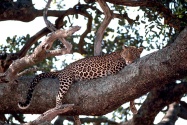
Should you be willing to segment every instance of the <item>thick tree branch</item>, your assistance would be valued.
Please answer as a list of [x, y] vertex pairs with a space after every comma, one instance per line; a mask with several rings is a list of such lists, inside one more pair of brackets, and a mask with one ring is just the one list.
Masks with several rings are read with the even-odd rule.
[[5, 81], [10, 81], [10, 82], [16, 79], [17, 77], [17, 75], [20, 71], [41, 61], [48, 57], [55, 55], [59, 55], [60, 54], [59, 52], [62, 54], [70, 53], [72, 45], [71, 47], [71, 44], [69, 42], [65, 41], [65, 39], [62, 41], [66, 48], [66, 50], [65, 51], [52, 52], [48, 50], [51, 48], [51, 47], [54, 41], [58, 38], [63, 38], [71, 35], [75, 32], [81, 28], [77, 26], [76, 26], [74, 27], [73, 27], [68, 30], [59, 30], [54, 33], [53, 33], [44, 41], [37, 47], [31, 55], [23, 57], [24, 58], [18, 59], [11, 64], [8, 69], [5, 73], [4, 75], [5, 77]]
[[[18, 20], [26, 22], [30, 21], [34, 19], [35, 19], [36, 15], [34, 12], [37, 12], [32, 3], [32, 1], [26, 1], [26, 0], [24, 1], [28, 3], [18, 2], [19, 1], [15, 2], [7, 0], [3, 0], [1, 1], [0, 2], [0, 21], [9, 20]], [[24, 14], [22, 15], [24, 16], [20, 16], [20, 13]]]
[[[133, 6], [143, 6], [147, 5], [147, 1], [149, 0], [139, 0], [133, 1], [135, 0], [105, 0], [105, 2], [107, 2], [119, 5]], [[85, 2], [90, 3], [96, 2], [96, 0], [85, 0]]]
[[[180, 34], [177, 38], [174, 43], [167, 47], [163, 49], [156, 52], [150, 54], [138, 60], [134, 63], [130, 65], [125, 67], [122, 71], [117, 74], [106, 77], [93, 80], [78, 82], [72, 85], [70, 89], [63, 100], [67, 104], [75, 104], [75, 107], [73, 111], [65, 113], [64, 115], [74, 115], [78, 114], [87, 115], [101, 115], [105, 114], [114, 110], [124, 103], [135, 99], [145, 94], [154, 88], [158, 88], [163, 85], [169, 83], [175, 79], [179, 79], [187, 75], [187, 50], [186, 52], [187, 44], [187, 28], [185, 28]], [[24, 113], [42, 113], [51, 108], [55, 106], [55, 97], [58, 90], [58, 81], [48, 79], [43, 81], [37, 86], [35, 91], [33, 100], [30, 107], [26, 110], [22, 110], [18, 109], [17, 104], [21, 97], [21, 95], [26, 95], [26, 91], [28, 87], [29, 82], [32, 78], [23, 78], [18, 80], [19, 84], [18, 85], [0, 84], [0, 99], [1, 101], [0, 112], [3, 113], [19, 112]], [[184, 92], [186, 87], [181, 87], [179, 92], [175, 89], [175, 97], [179, 98], [183, 91]], [[150, 113], [148, 116], [150, 117]]]

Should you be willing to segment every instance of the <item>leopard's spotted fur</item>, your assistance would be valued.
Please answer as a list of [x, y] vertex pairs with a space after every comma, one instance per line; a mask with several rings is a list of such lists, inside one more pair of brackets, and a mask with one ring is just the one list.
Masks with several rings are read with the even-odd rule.
[[139, 49], [133, 46], [129, 46], [131, 47], [123, 47], [123, 50], [121, 51], [114, 52], [110, 54], [102, 56], [95, 56], [82, 59], [75, 62], [71, 64], [66, 67], [61, 71], [55, 72], [43, 73], [39, 75], [36, 76], [31, 83], [30, 87], [27, 94], [27, 98], [25, 102], [19, 102], [18, 105], [21, 109], [26, 109], [30, 104], [33, 92], [35, 87], [40, 80], [44, 78], [58, 78], [60, 83], [60, 85], [58, 93], [56, 99], [56, 106], [57, 106], [61, 105], [62, 99], [64, 95], [68, 90], [70, 86], [73, 82], [88, 79], [92, 79], [105, 76], [112, 74], [114, 74], [121, 70], [125, 66], [131, 63], [140, 57], [141, 51], [142, 53], [143, 48], [139, 48]]

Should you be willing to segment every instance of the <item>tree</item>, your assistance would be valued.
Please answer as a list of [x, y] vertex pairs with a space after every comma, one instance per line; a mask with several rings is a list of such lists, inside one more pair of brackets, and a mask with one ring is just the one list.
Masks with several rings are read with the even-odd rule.
[[[25, 114], [43, 113], [55, 106], [55, 96], [58, 89], [58, 81], [49, 79], [42, 81], [37, 87], [33, 101], [30, 107], [26, 110], [20, 110], [17, 106], [17, 102], [21, 99], [28, 87], [29, 83], [33, 77], [28, 76], [20, 77], [27, 72], [32, 70], [24, 70], [49, 57], [70, 53], [72, 48], [72, 52], [79, 52], [80, 54], [88, 56], [93, 55], [98, 55], [120, 49], [123, 44], [128, 45], [143, 46], [148, 50], [156, 48], [159, 50], [141, 58], [134, 63], [125, 67], [122, 71], [115, 75], [88, 81], [76, 82], [71, 88], [64, 99], [64, 103], [73, 105], [67, 105], [60, 110], [51, 110], [45, 114], [37, 120], [28, 124], [36, 124], [50, 121], [50, 119], [60, 113], [62, 117], [72, 121], [71, 117], [64, 117], [67, 115], [77, 116], [78, 115], [102, 115], [118, 109], [116, 112], [123, 114], [123, 121], [119, 123], [103, 118], [89, 118], [81, 119], [82, 122], [89, 122], [91, 121], [96, 123], [107, 122], [110, 124], [149, 125], [153, 124], [156, 115], [160, 112], [166, 113], [159, 125], [170, 124], [175, 124], [178, 116], [186, 120], [186, 102], [180, 100], [187, 91], [187, 84], [185, 78], [187, 74], [187, 43], [187, 30], [186, 26], [187, 22], [186, 12], [187, 8], [187, 4], [185, 0], [155, 1], [151, 0], [145, 1], [117, 0], [91, 0], [77, 1], [77, 4], [70, 8], [62, 10], [65, 6], [61, 0], [56, 3], [59, 10], [48, 10], [50, 0], [44, 10], [36, 10], [31, 0], [19, 0], [15, 1], [9, 0], [0, 0], [0, 20], [17, 20], [27, 22], [34, 20], [36, 17], [43, 16], [44, 11], [44, 17], [47, 27], [39, 31], [31, 37], [29, 35], [21, 38], [7, 38], [7, 45], [1, 47], [2, 53], [0, 57], [1, 61], [0, 69], [1, 73], [0, 95], [1, 105], [0, 104], [1, 123], [10, 122], [10, 120], [5, 119], [4, 114], [9, 113], [21, 123], [24, 122], [20, 113]], [[140, 104], [140, 107], [137, 114], [134, 114], [131, 119], [126, 119], [129, 113], [129, 109], [118, 108], [123, 104], [145, 95], [148, 93], [144, 102]], [[87, 22], [85, 31], [79, 35], [71, 35], [81, 28], [78, 26], [69, 27], [77, 20], [85, 19]], [[128, 7], [139, 7], [137, 16], [133, 19], [129, 14], [132, 10]], [[48, 21], [47, 16], [57, 17], [54, 26]], [[57, 45], [66, 47], [56, 50], [49, 50], [55, 47], [53, 43], [56, 40]], [[51, 33], [46, 40], [38, 44], [38, 39]], [[145, 36], [139, 32], [139, 27], [145, 25]], [[113, 18], [117, 24], [112, 27], [109, 25]], [[54, 116], [47, 116], [50, 111], [52, 111]], [[167, 110], [161, 111], [166, 106], [168, 106]], [[67, 30], [60, 29], [68, 26]], [[35, 45], [33, 49], [30, 49], [32, 45]], [[10, 48], [9, 52], [6, 47]]]

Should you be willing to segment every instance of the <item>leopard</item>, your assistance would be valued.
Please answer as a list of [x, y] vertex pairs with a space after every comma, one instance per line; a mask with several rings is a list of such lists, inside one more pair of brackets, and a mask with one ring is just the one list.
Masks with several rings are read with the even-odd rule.
[[[114, 74], [115, 74], [121, 70], [126, 66], [131, 64], [141, 56], [139, 55], [143, 52], [143, 47], [138, 48], [134, 46], [122, 46], [122, 50], [113, 52], [109, 54], [107, 54], [100, 56], [92, 56], [81, 59], [76, 61], [72, 63], [67, 66], [62, 70], [54, 72], [41, 73], [41, 74], [35, 76], [31, 83], [29, 88], [27, 92], [27, 96], [25, 102], [18, 102], [18, 107], [21, 109], [25, 109], [29, 107], [32, 99], [33, 92], [36, 86], [39, 82], [41, 80], [45, 78], [57, 78], [59, 81], [59, 89], [56, 98], [56, 107], [61, 106], [62, 104], [62, 100], [64, 96], [67, 92], [71, 85], [72, 84], [79, 81], [85, 80], [89, 80]], [[133, 111], [131, 112], [136, 112], [135, 107], [131, 106]], [[134, 104], [131, 100], [130, 104], [134, 105]]]

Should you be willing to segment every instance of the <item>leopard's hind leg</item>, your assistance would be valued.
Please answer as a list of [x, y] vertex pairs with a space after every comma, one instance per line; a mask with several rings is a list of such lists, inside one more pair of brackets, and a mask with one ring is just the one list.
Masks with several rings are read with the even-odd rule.
[[67, 92], [69, 89], [69, 88], [73, 82], [73, 78], [69, 76], [62, 76], [64, 77], [59, 77], [59, 83], [60, 81], [59, 89], [58, 93], [56, 97], [56, 107], [60, 107], [62, 104], [62, 100], [64, 96]]

